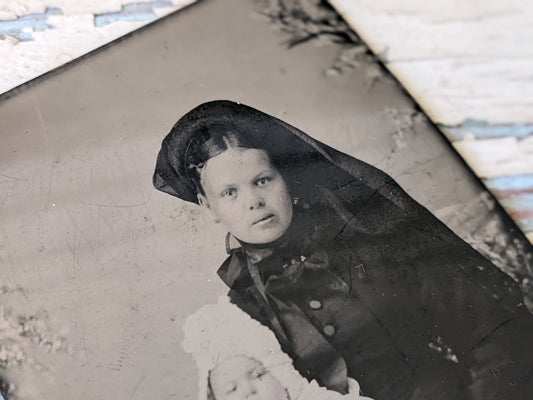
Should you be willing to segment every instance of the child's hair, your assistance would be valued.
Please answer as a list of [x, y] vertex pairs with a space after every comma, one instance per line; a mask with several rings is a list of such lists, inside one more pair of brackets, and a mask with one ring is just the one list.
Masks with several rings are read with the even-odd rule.
[[193, 183], [198, 194], [205, 195], [204, 189], [201, 184], [201, 178], [200, 174], [202, 169], [208, 161], [210, 159], [218, 155], [231, 148], [256, 149], [257, 147], [252, 145], [243, 134], [235, 130], [229, 130], [222, 126], [215, 126], [213, 127], [204, 127], [190, 142], [185, 153], [185, 164], [188, 177]]

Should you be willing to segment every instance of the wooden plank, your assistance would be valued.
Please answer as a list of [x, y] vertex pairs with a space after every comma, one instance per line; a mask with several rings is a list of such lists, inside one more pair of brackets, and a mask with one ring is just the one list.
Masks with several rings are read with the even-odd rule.
[[162, 0], [135, 2], [125, 0], [99, 1], [82, 0], [74, 2], [65, 0], [37, 0], [30, 2], [19, 0], [0, 5], [0, 89], [1, 94], [79, 57], [147, 24], [155, 20], [195, 2], [197, 0]]
[[474, 0], [466, 1], [446, 0], [429, 4], [416, 0], [397, 2], [390, 0], [330, 0], [331, 4], [338, 10], [372, 49], [418, 101], [434, 121], [450, 125], [456, 125], [470, 118], [493, 122], [533, 122], [532, 106], [533, 102], [533, 46], [527, 44], [533, 43], [533, 3], [517, 0], [503, 2]]
[[[330, 0], [331, 4], [337, 9], [410, 93], [453, 144], [455, 148], [479, 177], [484, 178], [529, 174], [533, 173], [533, 61], [533, 3], [515, 0], [506, 2], [473, 0], [466, 1], [446, 0], [429, 4], [418, 0], [396, 2], [392, 0]], [[495, 192], [501, 203], [525, 233], [531, 238], [533, 207], [533, 199], [527, 195], [511, 200]]]

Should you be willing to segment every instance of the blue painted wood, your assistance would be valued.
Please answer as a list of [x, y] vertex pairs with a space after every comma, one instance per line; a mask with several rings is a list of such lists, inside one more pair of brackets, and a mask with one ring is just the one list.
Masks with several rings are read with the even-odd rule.
[[47, 7], [44, 13], [34, 13], [21, 16], [14, 20], [0, 21], [0, 35], [8, 35], [16, 38], [20, 41], [29, 41], [33, 40], [32, 32], [26, 32], [25, 29], [31, 28], [32, 31], [43, 31], [47, 29], [55, 29], [54, 26], [47, 23], [48, 18], [53, 15], [62, 15], [63, 11], [59, 8], [51, 7]]
[[450, 141], [457, 141], [464, 140], [467, 134], [473, 134], [478, 139], [482, 139], [502, 137], [513, 137], [522, 138], [530, 136], [533, 136], [533, 123], [527, 123], [492, 124], [486, 121], [467, 119], [462, 124], [455, 126], [449, 126], [442, 124], [438, 124], [441, 130]]
[[121, 11], [99, 14], [95, 16], [95, 26], [100, 27], [105, 26], [118, 21], [149, 21], [157, 18], [157, 14], [154, 11], [155, 8], [168, 7], [174, 6], [170, 0], [154, 0], [156, 1], [138, 2], [134, 2], [126, 4], [121, 7]]
[[519, 191], [528, 190], [533, 191], [533, 174], [524, 174], [520, 175], [504, 176], [492, 178], [485, 178], [484, 181], [486, 185], [489, 189], [502, 191], [505, 190], [512, 190]]
[[492, 191], [505, 209], [524, 232], [533, 232], [533, 174], [522, 174], [524, 175], [506, 176], [491, 178], [487, 178], [483, 180], [488, 189]]

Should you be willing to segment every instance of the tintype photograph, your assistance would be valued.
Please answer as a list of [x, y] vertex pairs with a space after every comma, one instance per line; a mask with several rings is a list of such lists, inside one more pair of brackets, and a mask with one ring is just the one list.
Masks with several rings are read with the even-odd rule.
[[1, 265], [0, 372], [2, 395], [7, 399], [100, 399], [423, 400], [526, 400], [533, 392], [532, 250], [531, 245], [409, 95], [335, 11], [323, 2], [203, 0], [160, 20], [77, 61], [4, 95], [0, 103], [0, 261]]

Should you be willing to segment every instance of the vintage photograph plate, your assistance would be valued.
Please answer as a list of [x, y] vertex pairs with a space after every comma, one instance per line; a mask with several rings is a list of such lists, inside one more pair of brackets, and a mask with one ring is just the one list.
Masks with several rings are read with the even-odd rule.
[[[442, 394], [434, 376], [440, 376], [455, 398], [476, 399], [505, 380], [512, 393], [521, 393], [531, 379], [501, 366], [526, 355], [531, 326], [533, 252], [529, 242], [408, 94], [333, 10], [279, 10], [269, 1], [204, 0], [177, 12], [56, 71], [7, 93], [0, 100], [0, 371], [5, 399], [196, 399], [215, 394], [215, 368], [223, 359], [211, 356], [223, 348], [232, 363], [228, 371], [253, 371], [279, 399], [319, 393], [324, 398], [415, 398], [421, 393]], [[312, 313], [323, 308], [320, 299], [305, 297], [329, 287], [354, 307], [346, 321], [326, 321], [340, 309], [338, 305], [322, 319], [295, 311], [296, 305], [272, 292], [249, 249], [273, 243], [287, 250], [297, 237], [298, 247], [280, 266], [293, 279], [292, 294], [302, 291]], [[363, 327], [354, 342], [371, 356], [351, 361], [346, 354], [325, 357], [337, 372], [328, 375], [294, 339], [308, 324], [316, 331], [303, 342], [342, 353], [346, 343], [328, 339], [345, 333], [345, 326]], [[228, 294], [228, 284], [239, 276], [217, 272], [226, 259], [240, 248], [245, 273], [266, 307], [267, 323]], [[231, 205], [228, 218], [217, 199], [236, 196], [254, 202], [246, 210], [266, 209], [254, 222], [270, 231], [247, 240], [246, 213]], [[514, 345], [496, 343], [485, 355], [475, 351], [481, 343], [492, 343], [491, 331], [508, 320], [519, 321], [501, 336]], [[323, 287], [304, 287], [299, 279], [315, 270], [329, 273]], [[450, 344], [462, 329], [473, 331], [472, 342], [460, 348]], [[201, 156], [207, 138], [219, 137], [219, 152]], [[318, 233], [293, 236], [301, 214], [304, 227]], [[297, 353], [313, 370], [289, 364]], [[283, 313], [295, 313], [303, 325], [290, 325]], [[500, 361], [491, 359], [495, 349], [505, 354], [505, 346], [512, 346]], [[170, 147], [161, 143], [171, 131], [176, 134]], [[215, 101], [209, 106], [182, 119], [199, 105]], [[161, 153], [172, 148], [170, 159], [161, 164]], [[186, 184], [175, 186], [169, 180], [172, 173]], [[220, 325], [208, 323], [211, 311], [221, 320]], [[224, 158], [224, 147], [236, 149], [231, 157]], [[228, 310], [228, 319], [221, 318], [217, 310]], [[243, 324], [223, 325], [234, 317]], [[320, 246], [303, 239], [319, 237]], [[449, 326], [435, 327], [449, 317]], [[422, 377], [420, 365], [430, 365]]]

